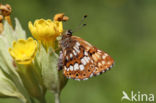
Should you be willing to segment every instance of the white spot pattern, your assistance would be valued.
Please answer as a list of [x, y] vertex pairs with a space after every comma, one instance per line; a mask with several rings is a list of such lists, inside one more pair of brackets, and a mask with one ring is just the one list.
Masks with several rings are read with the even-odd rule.
[[69, 67], [72, 72], [73, 70], [73, 66], [71, 66]]
[[106, 57], [106, 55], [104, 55], [103, 54], [102, 59], [105, 59]]
[[105, 69], [108, 71], [109, 69], [110, 68]]
[[89, 62], [89, 61], [87, 57], [84, 57], [85, 60], [88, 64]]
[[103, 66], [105, 63], [104, 59], [102, 62]]
[[69, 68], [67, 68], [67, 71], [69, 71]]
[[88, 54], [85, 50], [84, 55], [88, 56]]
[[90, 57], [88, 57], [87, 58], [90, 62]]
[[75, 71], [79, 69], [78, 64], [79, 63], [75, 63], [74, 65], [74, 69]]
[[109, 55], [105, 53], [102, 57], [104, 59]]
[[101, 50], [98, 50], [96, 51], [101, 52]]
[[74, 49], [73, 51], [73, 53], [76, 57], [77, 54]]
[[93, 72], [90, 76], [91, 78], [93, 76]]
[[80, 70], [83, 71], [84, 70], [84, 66], [82, 65], [80, 65]]
[[75, 47], [73, 47], [76, 51], [78, 54], [80, 52], [79, 49], [78, 49]]
[[112, 63], [109, 61], [106, 63], [109, 65]]
[[75, 43], [77, 44], [75, 45], [80, 46], [80, 43], [78, 42]]
[[99, 61], [98, 66], [100, 67], [102, 65]]
[[74, 55], [70, 54], [70, 58], [74, 57], [72, 56]]
[[81, 63], [82, 61], [83, 65], [86, 65], [86, 62], [83, 57], [81, 60]]

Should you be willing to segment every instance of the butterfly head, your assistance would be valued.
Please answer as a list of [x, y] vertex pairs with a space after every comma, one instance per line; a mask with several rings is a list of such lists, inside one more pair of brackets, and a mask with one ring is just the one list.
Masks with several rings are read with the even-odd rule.
[[71, 30], [67, 30], [65, 34], [65, 35], [72, 36], [72, 31]]
[[61, 47], [64, 48], [69, 47], [73, 41], [72, 38], [72, 31], [70, 30], [65, 31], [62, 35], [62, 38], [59, 43], [60, 43]]
[[67, 38], [70, 38], [72, 35], [72, 31], [71, 30], [67, 30], [63, 33], [62, 37], [62, 41], [63, 40]]

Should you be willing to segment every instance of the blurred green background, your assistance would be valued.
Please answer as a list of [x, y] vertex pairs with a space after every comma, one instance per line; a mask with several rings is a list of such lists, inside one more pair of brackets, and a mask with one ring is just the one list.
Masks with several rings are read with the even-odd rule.
[[[70, 17], [69, 21], [64, 23], [64, 29], [73, 29], [77, 27], [81, 19], [84, 14], [88, 14], [88, 18], [85, 22], [87, 26], [77, 31], [73, 35], [79, 36], [88, 41], [95, 46], [103, 50], [109, 54], [113, 57], [115, 61], [115, 65], [112, 70], [99, 76], [90, 79], [86, 81], [80, 81], [70, 80], [65, 87], [62, 92], [61, 99], [62, 103], [121, 103], [121, 100], [122, 95], [122, 91], [126, 91], [129, 95], [132, 90], [136, 93], [139, 91], [147, 94], [151, 93], [156, 95], [156, 0], [4, 0], [0, 0], [3, 4], [7, 3], [11, 5], [13, 10], [12, 14], [12, 18], [17, 17], [20, 21], [23, 27], [27, 32], [28, 35], [30, 35], [27, 25], [28, 21], [33, 21], [40, 18], [51, 19], [53, 18], [54, 14], [58, 13], [63, 12]], [[20, 103], [15, 99], [0, 99], [0, 103]], [[47, 97], [48, 103], [54, 103], [53, 94], [48, 93], [46, 97]], [[122, 103], [130, 103], [129, 101], [125, 100]]]

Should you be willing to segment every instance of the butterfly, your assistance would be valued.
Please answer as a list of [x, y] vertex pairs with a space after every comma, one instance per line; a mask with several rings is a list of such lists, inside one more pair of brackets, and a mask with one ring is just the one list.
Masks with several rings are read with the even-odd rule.
[[58, 66], [59, 70], [62, 70], [63, 68], [63, 72], [65, 76], [65, 77], [77, 80], [86, 80], [91, 77], [94, 76], [101, 74], [104, 72], [108, 71], [112, 66], [114, 63], [114, 61], [107, 53], [100, 50], [93, 46], [89, 43], [81, 38], [76, 36], [72, 36], [72, 32], [69, 30], [63, 34], [61, 39], [59, 42], [60, 47], [61, 47], [59, 59]]

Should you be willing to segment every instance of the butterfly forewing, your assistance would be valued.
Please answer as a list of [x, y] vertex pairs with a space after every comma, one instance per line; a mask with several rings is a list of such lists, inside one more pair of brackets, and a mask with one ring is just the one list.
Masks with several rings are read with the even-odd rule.
[[[62, 50], [60, 53], [59, 68], [63, 68], [64, 74], [67, 78], [70, 78], [78, 80], [85, 80], [94, 75], [97, 75], [103, 72], [104, 72], [109, 69], [112, 65], [114, 61], [113, 60], [108, 54], [102, 51], [91, 45], [91, 44], [80, 38], [75, 36], [71, 36], [71, 37], [65, 40], [62, 40]], [[67, 45], [64, 45], [65, 44]]]

